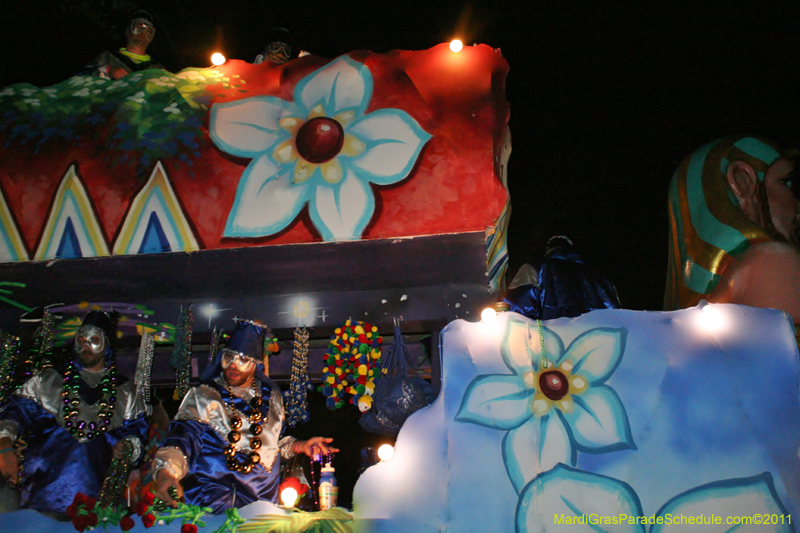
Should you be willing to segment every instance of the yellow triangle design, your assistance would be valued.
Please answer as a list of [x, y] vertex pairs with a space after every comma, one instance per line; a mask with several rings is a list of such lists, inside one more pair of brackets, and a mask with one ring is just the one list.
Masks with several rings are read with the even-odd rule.
[[74, 165], [72, 164], [64, 176], [55, 196], [54, 202], [36, 252], [34, 256], [34, 260], [46, 260], [55, 258], [67, 219], [71, 219], [81, 246], [83, 257], [101, 257], [110, 255], [108, 247], [86, 191], [76, 173]]
[[29, 257], [16, 224], [14, 221], [2, 190], [0, 190], [0, 262], [10, 262], [27, 261]]
[[150, 214], [155, 211], [173, 251], [183, 251], [187, 252], [199, 250], [199, 246], [186, 217], [179, 203], [161, 162], [156, 164], [149, 180], [133, 200], [128, 213], [113, 247], [113, 254], [118, 255], [130, 255], [137, 254], [143, 240]]

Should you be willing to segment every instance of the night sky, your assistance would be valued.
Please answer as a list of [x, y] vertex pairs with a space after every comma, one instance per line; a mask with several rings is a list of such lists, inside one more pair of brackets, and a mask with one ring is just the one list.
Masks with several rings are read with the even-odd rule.
[[[630, 10], [609, 2], [459, 2], [381, 1], [212, 2], [204, 0], [142, 0], [137, 4], [156, 16], [157, 32], [150, 53], [172, 69], [208, 66], [211, 52], [221, 50], [229, 57], [251, 61], [266, 43], [269, 28], [282, 25], [290, 30], [294, 48], [331, 58], [353, 50], [425, 49], [460, 35], [466, 44], [483, 43], [499, 49], [510, 64], [506, 95], [511, 107], [512, 154], [508, 171], [513, 206], [509, 239], [512, 269], [542, 253], [547, 239], [553, 234], [568, 234], [588, 263], [613, 280], [625, 308], [656, 310], [661, 308], [667, 262], [667, 187], [673, 170], [685, 156], [703, 144], [725, 135], [745, 133], [769, 136], [785, 146], [800, 146], [800, 106], [796, 82], [800, 65], [800, 6], [771, 10], [755, 7], [755, 2], [729, 2], [715, 10], [703, 5], [680, 11], [677, 3], [640, 3], [649, 9]], [[0, 34], [0, 49], [6, 59], [0, 73], [0, 87], [24, 81], [45, 87], [76, 74], [98, 51], [123, 44], [113, 42], [113, 20], [122, 12], [121, 23], [127, 22], [124, 0], [29, 0], [22, 2], [3, 1], [4, 29]]]

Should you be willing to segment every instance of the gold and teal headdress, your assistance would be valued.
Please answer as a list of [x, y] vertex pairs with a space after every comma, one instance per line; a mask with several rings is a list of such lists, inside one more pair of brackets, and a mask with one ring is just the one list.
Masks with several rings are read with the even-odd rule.
[[691, 307], [713, 292], [732, 259], [753, 244], [773, 240], [766, 230], [748, 218], [742, 211], [728, 184], [727, 177], [728, 165], [733, 161], [744, 161], [753, 167], [759, 180], [763, 181], [768, 168], [782, 156], [781, 150], [770, 140], [750, 136], [732, 136], [713, 142], [695, 151], [680, 164], [671, 181], [669, 193], [670, 240], [668, 272], [664, 306], [667, 310]]

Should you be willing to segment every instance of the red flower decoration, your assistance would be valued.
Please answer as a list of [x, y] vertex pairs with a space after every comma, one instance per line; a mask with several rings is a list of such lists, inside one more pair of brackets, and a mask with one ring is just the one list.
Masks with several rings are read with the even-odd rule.
[[151, 505], [154, 503], [155, 497], [154, 493], [150, 491], [146, 491], [143, 496], [143, 499], [149, 507]]
[[198, 529], [196, 525], [190, 523], [186, 523], [181, 526], [181, 528], [180, 532], [183, 533], [197, 533]]
[[77, 506], [75, 503], [71, 503], [67, 508], [65, 513], [68, 518], [71, 519], [75, 518], [77, 511]]
[[279, 493], [286, 488], [293, 488], [297, 491], [298, 497], [302, 497], [309, 489], [309, 486], [301, 483], [297, 477], [287, 477], [284, 482], [280, 484], [279, 489]]
[[147, 500], [140, 500], [140, 501], [136, 503], [134, 510], [137, 515], [142, 516], [146, 514], [149, 508], [149, 506], [146, 501]]
[[86, 518], [87, 518], [87, 524], [92, 527], [96, 526], [98, 523], [98, 518], [96, 514], [94, 513], [89, 513]]
[[72, 519], [73, 526], [77, 531], [82, 532], [88, 527], [88, 517], [85, 515], [80, 515]]
[[121, 530], [123, 531], [127, 531], [133, 528], [135, 524], [134, 520], [129, 516], [124, 516], [120, 521], [119, 525]]
[[80, 493], [76, 493], [75, 497], [74, 498], [73, 503], [79, 505], [83, 504], [87, 499], [88, 498], [86, 494]]
[[155, 517], [152, 513], [148, 513], [142, 517], [142, 522], [146, 529], [152, 527], [155, 522], [156, 518]]
[[84, 508], [88, 511], [90, 511], [94, 509], [97, 501], [96, 498], [91, 498], [87, 497], [83, 503]]

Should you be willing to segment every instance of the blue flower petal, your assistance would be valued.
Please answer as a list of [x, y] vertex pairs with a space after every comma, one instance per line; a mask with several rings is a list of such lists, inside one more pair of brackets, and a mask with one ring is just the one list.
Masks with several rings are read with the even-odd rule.
[[574, 406], [572, 413], [563, 413], [564, 418], [569, 426], [576, 444], [581, 451], [589, 451], [593, 453], [602, 453], [625, 449], [635, 449], [629, 421], [624, 406], [614, 390], [605, 385], [589, 387], [582, 395], [572, 395]]
[[461, 405], [455, 419], [456, 421], [473, 423], [492, 428], [503, 430], [508, 430], [518, 427], [532, 416], [529, 407], [530, 399], [534, 391], [525, 387], [521, 379], [512, 375], [481, 375], [472, 381], [465, 392]]
[[[582, 471], [562, 465], [558, 465], [550, 471], [540, 475], [523, 489], [517, 506], [516, 517], [516, 533], [546, 533], [564, 531], [570, 531], [630, 533], [644, 533], [646, 526], [621, 520], [619, 524], [602, 524], [603, 519], [619, 518], [623, 514], [628, 517], [637, 517], [643, 514], [640, 502], [634, 490], [628, 484], [615, 479]], [[590, 522], [601, 520], [600, 525]]]
[[528, 372], [537, 371], [542, 359], [541, 342], [544, 338], [545, 352], [549, 360], [554, 361], [558, 359], [563, 352], [563, 343], [557, 334], [542, 326], [540, 339], [539, 329], [536, 323], [515, 314], [510, 314], [507, 323], [505, 332], [500, 347], [501, 355], [507, 367], [516, 374], [521, 376]]
[[627, 335], [627, 330], [623, 328], [594, 328], [583, 333], [574, 340], [567, 349], [557, 364], [568, 359], [572, 361], [574, 365], [573, 371], [578, 373], [587, 378], [590, 384], [603, 383], [614, 372], [621, 361]]
[[557, 415], [553, 414], [538, 418], [533, 418], [516, 428], [509, 431], [503, 441], [503, 455], [506, 469], [515, 489], [519, 494], [523, 487], [541, 473], [550, 470], [559, 463], [575, 464], [576, 456], [569, 434], [562, 421]]
[[[794, 528], [786, 519], [789, 513], [777, 494], [771, 474], [766, 472], [760, 475], [744, 478], [717, 481], [691, 489], [673, 498], [660, 509], [656, 516], [667, 517], [704, 517], [704, 522], [712, 515], [722, 518], [722, 523], [714, 526], [706, 525], [701, 526], [703, 531], [721, 532], [734, 531], [793, 532]], [[685, 532], [693, 527], [684, 523], [656, 524], [651, 528], [651, 533]], [[761, 523], [727, 524], [728, 517], [756, 518]]]

